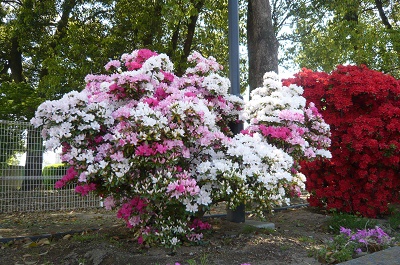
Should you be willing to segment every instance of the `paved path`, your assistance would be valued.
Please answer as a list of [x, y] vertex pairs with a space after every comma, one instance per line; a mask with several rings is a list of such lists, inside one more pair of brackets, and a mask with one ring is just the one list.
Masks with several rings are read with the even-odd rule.
[[397, 247], [392, 247], [387, 249], [360, 257], [346, 262], [340, 263], [337, 265], [400, 265], [400, 246], [395, 246]]

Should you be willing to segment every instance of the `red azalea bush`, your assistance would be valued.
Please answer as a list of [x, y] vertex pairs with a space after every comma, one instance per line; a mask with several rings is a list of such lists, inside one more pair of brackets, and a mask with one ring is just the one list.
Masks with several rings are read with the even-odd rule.
[[332, 160], [318, 160], [302, 163], [302, 171], [307, 177], [306, 188], [311, 194], [309, 201], [311, 206], [322, 207], [350, 213], [358, 213], [364, 216], [373, 217], [387, 213], [389, 203], [400, 202], [400, 81], [388, 75], [369, 69], [365, 66], [344, 66], [340, 65], [330, 74], [304, 69], [294, 77], [284, 81], [284, 86], [293, 83], [304, 88], [304, 96], [308, 102], [313, 102], [321, 112], [326, 122], [331, 125], [332, 142], [330, 150], [332, 154]]

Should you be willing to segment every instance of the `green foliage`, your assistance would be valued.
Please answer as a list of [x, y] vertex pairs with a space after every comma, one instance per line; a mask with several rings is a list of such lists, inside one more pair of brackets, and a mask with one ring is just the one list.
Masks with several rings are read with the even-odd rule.
[[24, 166], [14, 165], [7, 165], [4, 169], [3, 167], [0, 176], [5, 176], [9, 177], [16, 176], [24, 176], [24, 172], [25, 172]]
[[[400, 16], [400, 2], [393, 1], [351, 0], [337, 0], [329, 1], [314, 0], [310, 1], [300, 1], [291, 7], [295, 14], [291, 26], [295, 29], [293, 33], [285, 36], [292, 40], [292, 46], [288, 45], [285, 48], [285, 60], [294, 60], [295, 64], [309, 69], [327, 72], [332, 71], [338, 64], [365, 64], [371, 69], [378, 70], [396, 77], [400, 78], [400, 70], [398, 66], [400, 62]], [[382, 2], [382, 15], [378, 11], [377, 2]]]
[[242, 229], [241, 233], [242, 232], [244, 234], [251, 234], [255, 233], [258, 229], [257, 227], [250, 225], [245, 225]]
[[388, 223], [390, 226], [390, 228], [400, 232], [400, 210], [399, 205], [390, 205], [389, 208], [390, 215], [388, 217]]
[[[6, 190], [10, 188], [16, 190], [20, 190], [22, 186], [23, 178], [25, 175], [25, 168], [24, 166], [14, 165], [9, 165], [2, 163], [0, 169], [0, 179], [3, 177], [13, 177], [11, 178], [4, 179], [2, 180], [2, 184]], [[2, 188], [1, 186], [0, 189]]]
[[188, 265], [208, 265], [210, 264], [208, 260], [208, 255], [206, 254], [202, 254], [204, 255], [201, 255], [198, 261], [198, 263], [195, 259], [191, 259], [187, 260]]
[[357, 245], [355, 242], [351, 241], [349, 243], [347, 236], [340, 234], [330, 241], [322, 248], [315, 251], [315, 255], [318, 260], [323, 263], [334, 264], [347, 261], [353, 259], [354, 250]]
[[[0, 120], [0, 130], [1, 128], [0, 137], [0, 168], [9, 167], [7, 166], [16, 163], [16, 155], [25, 151], [24, 141], [22, 140], [25, 128], [16, 123], [2, 123]], [[1, 98], [0, 103], [1, 105]]]
[[141, 48], [148, 48], [168, 55], [175, 63], [175, 68], [178, 73], [187, 66], [186, 58], [194, 49], [206, 56], [213, 56], [224, 65], [224, 69], [228, 72], [228, 34], [227, 1], [195, 0], [149, 1], [142, 0], [134, 1], [123, 0], [119, 1], [90, 0], [84, 1], [28, 1], [11, 3], [3, 3], [0, 9], [0, 45], [2, 49], [0, 53], [0, 119], [13, 120], [29, 120], [40, 103], [46, 100], [58, 99], [71, 90], [80, 90], [84, 88], [84, 78], [87, 73], [98, 73], [103, 71], [103, 65], [111, 59], [116, 59], [113, 55]]
[[400, 230], [400, 212], [396, 212], [394, 213], [388, 218], [388, 222], [391, 228], [398, 230]]
[[334, 212], [327, 222], [327, 225], [330, 231], [335, 234], [338, 234], [340, 230], [340, 227], [345, 227], [353, 230], [370, 228], [374, 228], [377, 224], [377, 221], [372, 219], [367, 218], [351, 214], [345, 213], [340, 213]]
[[68, 166], [64, 164], [60, 163], [56, 164], [54, 164], [46, 166], [43, 168], [42, 175], [43, 177], [50, 176], [64, 176], [66, 173], [67, 168], [68, 170]]
[[395, 238], [391, 237], [378, 226], [370, 229], [357, 229], [357, 231], [342, 227], [340, 230], [340, 234], [334, 237], [334, 238], [327, 242], [325, 246], [315, 251], [315, 255], [319, 261], [323, 263], [334, 264], [349, 260], [358, 256], [382, 250], [392, 246], [396, 244]]
[[80, 234], [75, 234], [72, 236], [72, 240], [80, 242], [83, 242], [92, 241], [99, 238], [100, 236], [99, 234], [95, 233], [82, 233]]

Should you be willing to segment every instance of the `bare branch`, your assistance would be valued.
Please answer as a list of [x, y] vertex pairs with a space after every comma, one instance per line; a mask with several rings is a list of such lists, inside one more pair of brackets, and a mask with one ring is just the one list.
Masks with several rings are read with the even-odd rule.
[[16, 0], [3, 0], [1, 1], [0, 2], [0, 3], [11, 4], [17, 4], [21, 6], [22, 6], [23, 2], [22, 4], [22, 1]]
[[384, 13], [382, 1], [380, 0], [375, 0], [375, 3], [377, 8], [383, 24], [384, 24], [387, 29], [392, 29], [392, 27], [385, 13]]

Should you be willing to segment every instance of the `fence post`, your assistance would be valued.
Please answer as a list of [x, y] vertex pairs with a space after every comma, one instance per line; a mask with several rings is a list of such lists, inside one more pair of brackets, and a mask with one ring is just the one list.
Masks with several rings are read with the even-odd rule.
[[[228, 0], [228, 6], [229, 42], [229, 74], [231, 85], [231, 94], [241, 97], [240, 92], [239, 62], [239, 19], [238, 4], [238, 0]], [[240, 223], [245, 221], [245, 205], [243, 204], [238, 206], [235, 210], [227, 209], [227, 219], [232, 222]], [[233, 133], [238, 134], [243, 128], [243, 123], [235, 123], [230, 126]]]

